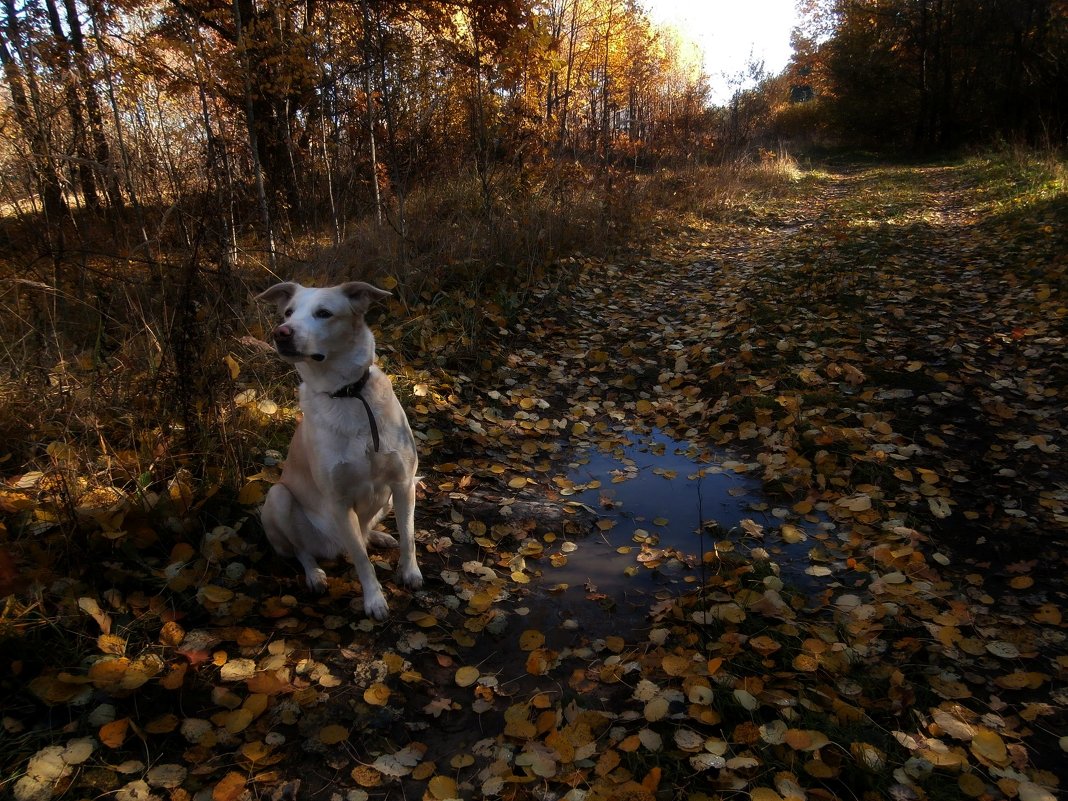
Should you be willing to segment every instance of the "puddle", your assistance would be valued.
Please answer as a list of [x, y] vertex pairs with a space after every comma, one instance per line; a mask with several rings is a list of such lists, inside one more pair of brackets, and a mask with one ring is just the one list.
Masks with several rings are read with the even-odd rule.
[[[810, 552], [819, 543], [810, 538], [788, 545], [774, 532], [783, 522], [763, 493], [761, 479], [732, 469], [742, 463], [730, 461], [724, 454], [701, 449], [692, 443], [676, 441], [658, 428], [640, 435], [626, 433], [616, 447], [609, 451], [593, 446], [572, 453], [562, 492], [565, 500], [580, 502], [596, 510], [606, 528], [569, 543], [553, 542], [546, 551], [566, 554], [566, 563], [555, 567], [543, 558], [541, 587], [556, 588], [554, 612], [564, 618], [575, 612], [588, 620], [588, 613], [576, 611], [573, 602], [588, 605], [593, 597], [627, 618], [630, 610], [646, 612], [654, 600], [674, 596], [701, 582], [700, 554], [712, 550], [716, 542], [730, 540], [743, 550], [763, 546], [780, 567], [782, 579], [801, 591], [814, 593], [825, 586], [819, 579], [804, 572], [811, 565]], [[744, 528], [754, 524], [773, 535], [763, 538], [755, 537]], [[815, 528], [806, 523], [809, 534]]]

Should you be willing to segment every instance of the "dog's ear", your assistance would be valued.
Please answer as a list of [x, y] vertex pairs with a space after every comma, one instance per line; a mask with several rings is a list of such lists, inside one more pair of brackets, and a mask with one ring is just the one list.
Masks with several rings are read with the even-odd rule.
[[256, 300], [269, 303], [275, 303], [280, 309], [291, 300], [298, 289], [300, 289], [300, 285], [293, 282], [283, 282], [275, 285], [260, 294], [256, 296]]
[[354, 311], [360, 314], [365, 313], [372, 302], [379, 301], [391, 296], [391, 293], [364, 282], [357, 282], [342, 283], [339, 288], [349, 299]]

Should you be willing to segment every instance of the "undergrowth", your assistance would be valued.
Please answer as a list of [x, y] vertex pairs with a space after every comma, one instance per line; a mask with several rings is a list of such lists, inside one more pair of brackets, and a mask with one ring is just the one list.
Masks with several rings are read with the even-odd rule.
[[175, 222], [161, 213], [151, 239], [159, 245], [149, 254], [111, 242], [81, 239], [81, 248], [59, 255], [37, 254], [18, 220], [3, 221], [10, 247], [0, 258], [0, 369], [6, 378], [0, 391], [0, 440], [9, 444], [0, 457], [0, 471], [9, 476], [35, 470], [56, 478], [74, 508], [93, 487], [119, 487], [132, 493], [162, 489], [183, 471], [206, 485], [233, 483], [254, 461], [248, 449], [262, 434], [263, 414], [252, 420], [232, 402], [239, 384], [263, 397], [292, 395], [277, 389], [293, 382], [289, 371], [261, 344], [270, 325], [269, 311], [256, 308], [249, 298], [275, 280], [329, 283], [362, 278], [391, 288], [397, 299], [386, 309], [371, 313], [371, 323], [388, 323], [390, 338], [382, 338], [382, 354], [396, 368], [425, 360], [437, 368], [468, 364], [524, 301], [525, 292], [540, 282], [562, 280], [585, 259], [628, 248], [648, 235], [644, 221], [663, 205], [714, 213], [793, 178], [793, 161], [786, 156], [757, 163], [651, 175], [591, 173], [578, 166], [549, 172], [536, 180], [516, 174], [498, 180], [493, 204], [486, 209], [473, 176], [439, 182], [409, 195], [403, 225], [394, 208], [380, 226], [372, 217], [357, 223], [344, 243], [332, 246], [325, 235], [293, 236], [275, 279], [250, 241], [238, 265], [224, 266], [196, 238], [187, 249]]
[[[85, 601], [107, 599], [137, 680], [158, 663], [155, 627], [182, 619], [189, 628], [210, 620], [237, 587], [233, 621], [289, 615], [288, 593], [267, 594], [256, 571], [264, 546], [249, 515], [258, 497], [243, 494], [253, 474], [274, 476], [295, 418], [294, 376], [263, 341], [272, 321], [250, 298], [279, 277], [318, 283], [362, 278], [390, 288], [396, 297], [372, 313], [381, 359], [407, 408], [426, 404], [455, 427], [457, 450], [435, 456], [455, 459], [492, 425], [488, 416], [469, 418], [461, 385], [487, 361], [528, 357], [507, 347], [516, 312], [566, 293], [569, 277], [624, 252], [630, 261], [676, 225], [741, 218], [786, 229], [789, 213], [777, 220], [775, 198], [798, 198], [823, 175], [804, 174], [786, 154], [770, 154], [752, 163], [676, 171], [661, 175], [585, 174], [500, 179], [490, 207], [470, 179], [441, 183], [407, 197], [404, 220], [362, 221], [339, 246], [325, 236], [294, 237], [275, 277], [248, 243], [242, 261], [225, 268], [195, 236], [186, 247], [161, 214], [152, 251], [81, 252], [45, 259], [24, 238], [3, 257], [0, 305], [0, 441], [9, 443], [0, 460], [0, 596], [9, 596], [0, 618], [0, 639], [22, 637], [0, 687], [13, 695], [39, 667], [77, 672], [94, 648], [116, 647]], [[900, 763], [905, 754], [886, 726], [909, 726], [911, 676], [927, 669], [902, 644], [928, 642], [919, 620], [878, 636], [895, 647], [879, 666], [851, 660], [794, 592], [767, 596], [778, 584], [767, 567], [742, 560], [722, 567], [697, 594], [684, 595], [671, 621], [690, 672], [699, 644], [711, 706], [697, 710], [694, 727], [724, 732], [737, 747], [736, 768], [772, 780], [772, 771], [798, 770], [840, 793], [883, 794], [884, 767]], [[798, 284], [752, 283], [733, 310], [734, 321], [766, 331], [809, 298], [813, 307], [859, 316], [865, 284], [886, 279], [857, 269], [868, 257], [862, 238], [843, 235], [800, 268]], [[1023, 184], [1001, 157], [959, 166], [959, 176], [991, 184], [990, 203], [1029, 208], [1063, 198], [1063, 162], [1035, 160]], [[889, 480], [885, 465], [857, 463], [853, 421], [828, 415], [828, 425], [804, 431], [793, 447], [827, 477], [854, 470], [840, 485]], [[738, 375], [771, 374], [775, 363], [802, 364], [778, 334], [747, 350], [726, 335], [716, 347], [743, 362]], [[762, 728], [754, 715], [759, 673], [780, 698], [799, 697], [790, 729]], [[899, 202], [843, 222], [888, 247], [911, 207]], [[682, 786], [691, 780], [689, 763], [636, 757], [630, 771]], [[37, 695], [63, 705], [88, 688], [47, 672]], [[768, 424], [782, 401], [757, 396], [741, 398], [733, 413]], [[796, 383], [779, 389], [836, 412], [837, 394], [811, 388], [800, 369]], [[913, 567], [910, 545], [886, 552], [886, 569]], [[673, 662], [657, 678], [677, 692], [690, 688]], [[833, 316], [811, 332], [837, 342], [843, 332]], [[863, 700], [836, 706], [831, 682]], [[902, 371], [871, 371], [877, 387]], [[538, 399], [521, 395], [519, 410], [535, 409]], [[450, 372], [455, 381], [430, 381], [433, 372]], [[520, 388], [532, 376], [516, 370]], [[823, 747], [831, 762], [811, 756]], [[439, 495], [458, 488], [440, 482]], [[757, 609], [769, 597], [782, 603]]]

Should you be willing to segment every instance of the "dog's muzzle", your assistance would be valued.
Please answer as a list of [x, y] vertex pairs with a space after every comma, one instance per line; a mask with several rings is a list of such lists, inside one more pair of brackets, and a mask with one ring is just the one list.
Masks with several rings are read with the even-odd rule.
[[307, 354], [301, 352], [295, 348], [294, 337], [294, 331], [290, 326], [282, 324], [278, 326], [272, 333], [276, 348], [280, 356], [291, 359], [303, 359], [307, 358], [319, 362], [325, 360], [325, 355], [318, 353]]

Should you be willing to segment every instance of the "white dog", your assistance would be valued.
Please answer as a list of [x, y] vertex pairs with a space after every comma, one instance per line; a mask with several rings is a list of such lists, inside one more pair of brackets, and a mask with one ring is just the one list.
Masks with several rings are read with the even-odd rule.
[[276, 303], [284, 319], [272, 332], [277, 354], [295, 366], [302, 379], [299, 395], [303, 418], [292, 439], [280, 482], [270, 489], [261, 513], [264, 529], [274, 549], [282, 555], [295, 555], [305, 570], [308, 586], [317, 593], [326, 589], [326, 576], [315, 560], [348, 554], [362, 586], [365, 614], [381, 621], [388, 615], [388, 605], [367, 552], [367, 542], [386, 547], [397, 546], [395, 538], [373, 528], [389, 510], [391, 498], [395, 508], [400, 551], [397, 573], [400, 583], [417, 590], [424, 582], [416, 560], [414, 529], [417, 452], [412, 431], [387, 375], [374, 365], [375, 340], [363, 317], [371, 302], [391, 294], [361, 281], [328, 288], [311, 288], [288, 282], [272, 286], [256, 299]]

